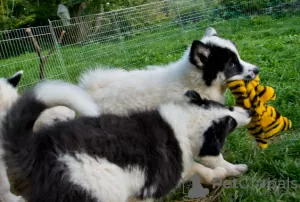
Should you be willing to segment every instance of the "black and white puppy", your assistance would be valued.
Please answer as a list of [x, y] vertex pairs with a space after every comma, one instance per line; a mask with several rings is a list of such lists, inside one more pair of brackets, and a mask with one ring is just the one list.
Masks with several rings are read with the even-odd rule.
[[[123, 115], [129, 114], [133, 111], [141, 111], [155, 109], [161, 104], [172, 101], [180, 100], [182, 96], [187, 90], [192, 89], [201, 94], [201, 97], [224, 103], [224, 93], [226, 89], [226, 82], [230, 80], [243, 79], [254, 79], [259, 70], [256, 66], [242, 60], [234, 43], [217, 35], [216, 29], [208, 28], [202, 39], [193, 41], [181, 59], [165, 66], [157, 66], [145, 69], [127, 71], [120, 69], [110, 69], [100, 68], [86, 72], [82, 76], [80, 80], [79, 85], [91, 95], [101, 109], [103, 113], [109, 113]], [[243, 164], [233, 164], [224, 160], [221, 154], [216, 156], [213, 152], [208, 152], [205, 156], [201, 156], [201, 162], [205, 165], [215, 168], [219, 166], [227, 170], [227, 176], [237, 176], [247, 171], [247, 165]]]
[[[3, 125], [3, 132], [5, 143], [5, 159], [11, 173], [17, 182], [18, 190], [28, 202], [125, 202], [131, 197], [150, 202], [166, 195], [180, 184], [181, 180], [187, 176], [194, 164], [194, 158], [209, 151], [213, 151], [215, 155], [219, 154], [227, 135], [232, 132], [235, 128], [249, 123], [250, 119], [248, 111], [238, 107], [228, 108], [219, 103], [201, 98], [199, 94], [194, 91], [188, 91], [181, 101], [162, 104], [158, 108], [142, 112], [136, 112], [127, 116], [108, 114], [99, 115], [100, 111], [97, 106], [87, 93], [77, 86], [61, 82], [48, 81], [39, 84], [31, 90], [23, 94], [7, 113]], [[35, 133], [31, 130], [36, 120], [44, 109], [57, 105], [64, 105], [86, 116], [65, 122], [61, 122], [49, 127], [44, 128], [39, 132]]]

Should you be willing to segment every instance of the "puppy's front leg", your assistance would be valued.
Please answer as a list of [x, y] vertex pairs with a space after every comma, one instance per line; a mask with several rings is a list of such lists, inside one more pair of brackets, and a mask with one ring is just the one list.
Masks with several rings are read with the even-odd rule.
[[226, 176], [226, 171], [225, 169], [221, 167], [217, 167], [213, 169], [207, 167], [195, 162], [192, 168], [190, 169], [188, 177], [189, 178], [195, 174], [197, 173], [200, 177], [200, 183], [202, 184], [211, 185], [213, 181], [214, 178], [219, 178], [224, 179]]
[[233, 176], [238, 176], [244, 173], [248, 170], [248, 166], [244, 164], [233, 164], [224, 160], [224, 159], [221, 153], [217, 156], [205, 156], [200, 158], [200, 161], [202, 164], [211, 168], [221, 167], [225, 169], [227, 172], [227, 173], [226, 177]]

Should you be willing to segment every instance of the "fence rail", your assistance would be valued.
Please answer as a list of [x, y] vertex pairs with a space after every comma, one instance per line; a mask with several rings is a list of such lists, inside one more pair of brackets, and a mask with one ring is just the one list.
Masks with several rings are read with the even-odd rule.
[[[300, 2], [295, 0], [284, 3], [270, 4], [271, 1], [259, 1], [255, 0], [242, 4], [220, 4], [220, 0], [209, 1], [205, 0], [165, 0], [130, 8], [74, 18], [67, 21], [58, 20], [50, 21], [48, 26], [34, 27], [27, 29], [6, 30], [0, 32], [0, 76], [8, 76], [21, 69], [26, 73], [21, 86], [25, 88], [44, 78], [49, 79], [61, 79], [76, 82], [78, 74], [86, 68], [100, 65], [121, 66], [125, 68], [137, 67], [141, 65], [141, 55], [150, 65], [158, 62], [150, 59], [152, 54], [162, 54], [166, 57], [173, 55], [180, 55], [190, 41], [201, 37], [204, 28], [238, 18], [248, 19], [256, 15], [266, 15], [276, 17], [281, 17], [285, 15], [300, 15]], [[170, 41], [181, 41], [170, 50]], [[240, 22], [236, 21], [238, 27]]]

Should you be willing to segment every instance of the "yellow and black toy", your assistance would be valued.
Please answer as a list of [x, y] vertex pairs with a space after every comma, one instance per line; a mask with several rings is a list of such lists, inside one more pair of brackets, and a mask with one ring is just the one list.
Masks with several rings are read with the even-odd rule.
[[252, 116], [251, 121], [247, 126], [249, 133], [255, 137], [257, 143], [260, 148], [266, 148], [268, 145], [267, 140], [273, 137], [281, 131], [289, 130], [292, 126], [292, 122], [287, 118], [283, 116], [272, 106], [267, 105], [266, 102], [270, 100], [276, 100], [276, 95], [274, 89], [268, 86], [263, 86], [259, 85], [260, 81], [258, 75], [255, 79], [248, 82], [241, 80], [231, 81], [227, 83], [230, 90], [236, 100], [236, 105], [246, 108], [252, 111]]

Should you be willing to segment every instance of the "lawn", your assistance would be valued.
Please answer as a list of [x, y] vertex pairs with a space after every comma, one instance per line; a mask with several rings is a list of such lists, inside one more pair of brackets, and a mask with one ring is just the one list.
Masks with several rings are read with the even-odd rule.
[[[260, 67], [260, 76], [263, 84], [272, 86], [276, 90], [277, 99], [269, 103], [276, 107], [279, 112], [293, 121], [293, 129], [282, 133], [264, 151], [257, 148], [252, 137], [243, 129], [236, 130], [228, 139], [224, 151], [225, 159], [233, 163], [246, 163], [249, 167], [249, 171], [238, 179], [243, 184], [247, 182], [262, 180], [271, 180], [276, 181], [276, 186], [262, 188], [258, 186], [244, 188], [240, 186], [233, 188], [223, 188], [220, 193], [221, 201], [300, 201], [300, 76], [300, 16], [293, 16], [278, 18], [265, 16], [242, 19], [236, 19], [228, 21], [219, 21], [213, 25], [221, 36], [234, 40], [243, 59], [256, 64]], [[84, 45], [77, 45], [61, 48], [62, 59], [67, 69], [61, 68], [62, 64], [57, 54], [50, 58], [47, 65], [53, 65], [53, 68], [46, 68], [46, 77], [51, 78], [59, 78], [66, 79], [76, 82], [80, 72], [88, 68], [105, 65], [120, 67], [128, 69], [141, 68], [147, 65], [164, 64], [179, 59], [192, 40], [201, 38], [205, 27], [213, 23], [208, 21], [204, 22], [184, 25], [183, 29], [176, 25], [162, 28], [143, 35], [105, 44], [96, 42]], [[25, 74], [22, 85], [38, 81], [38, 61], [29, 58], [35, 58], [35, 53], [28, 53], [18, 57], [0, 61], [8, 66], [7, 70], [1, 70], [3, 75], [8, 75], [19, 69], [25, 69]], [[182, 201], [183, 194], [181, 187], [169, 197], [167, 201]], [[234, 104], [232, 96], [228, 92], [228, 105]], [[28, 58], [29, 62], [18, 62]], [[287, 180], [289, 180], [289, 187], [287, 187]], [[12, 61], [17, 63], [11, 65]]]

